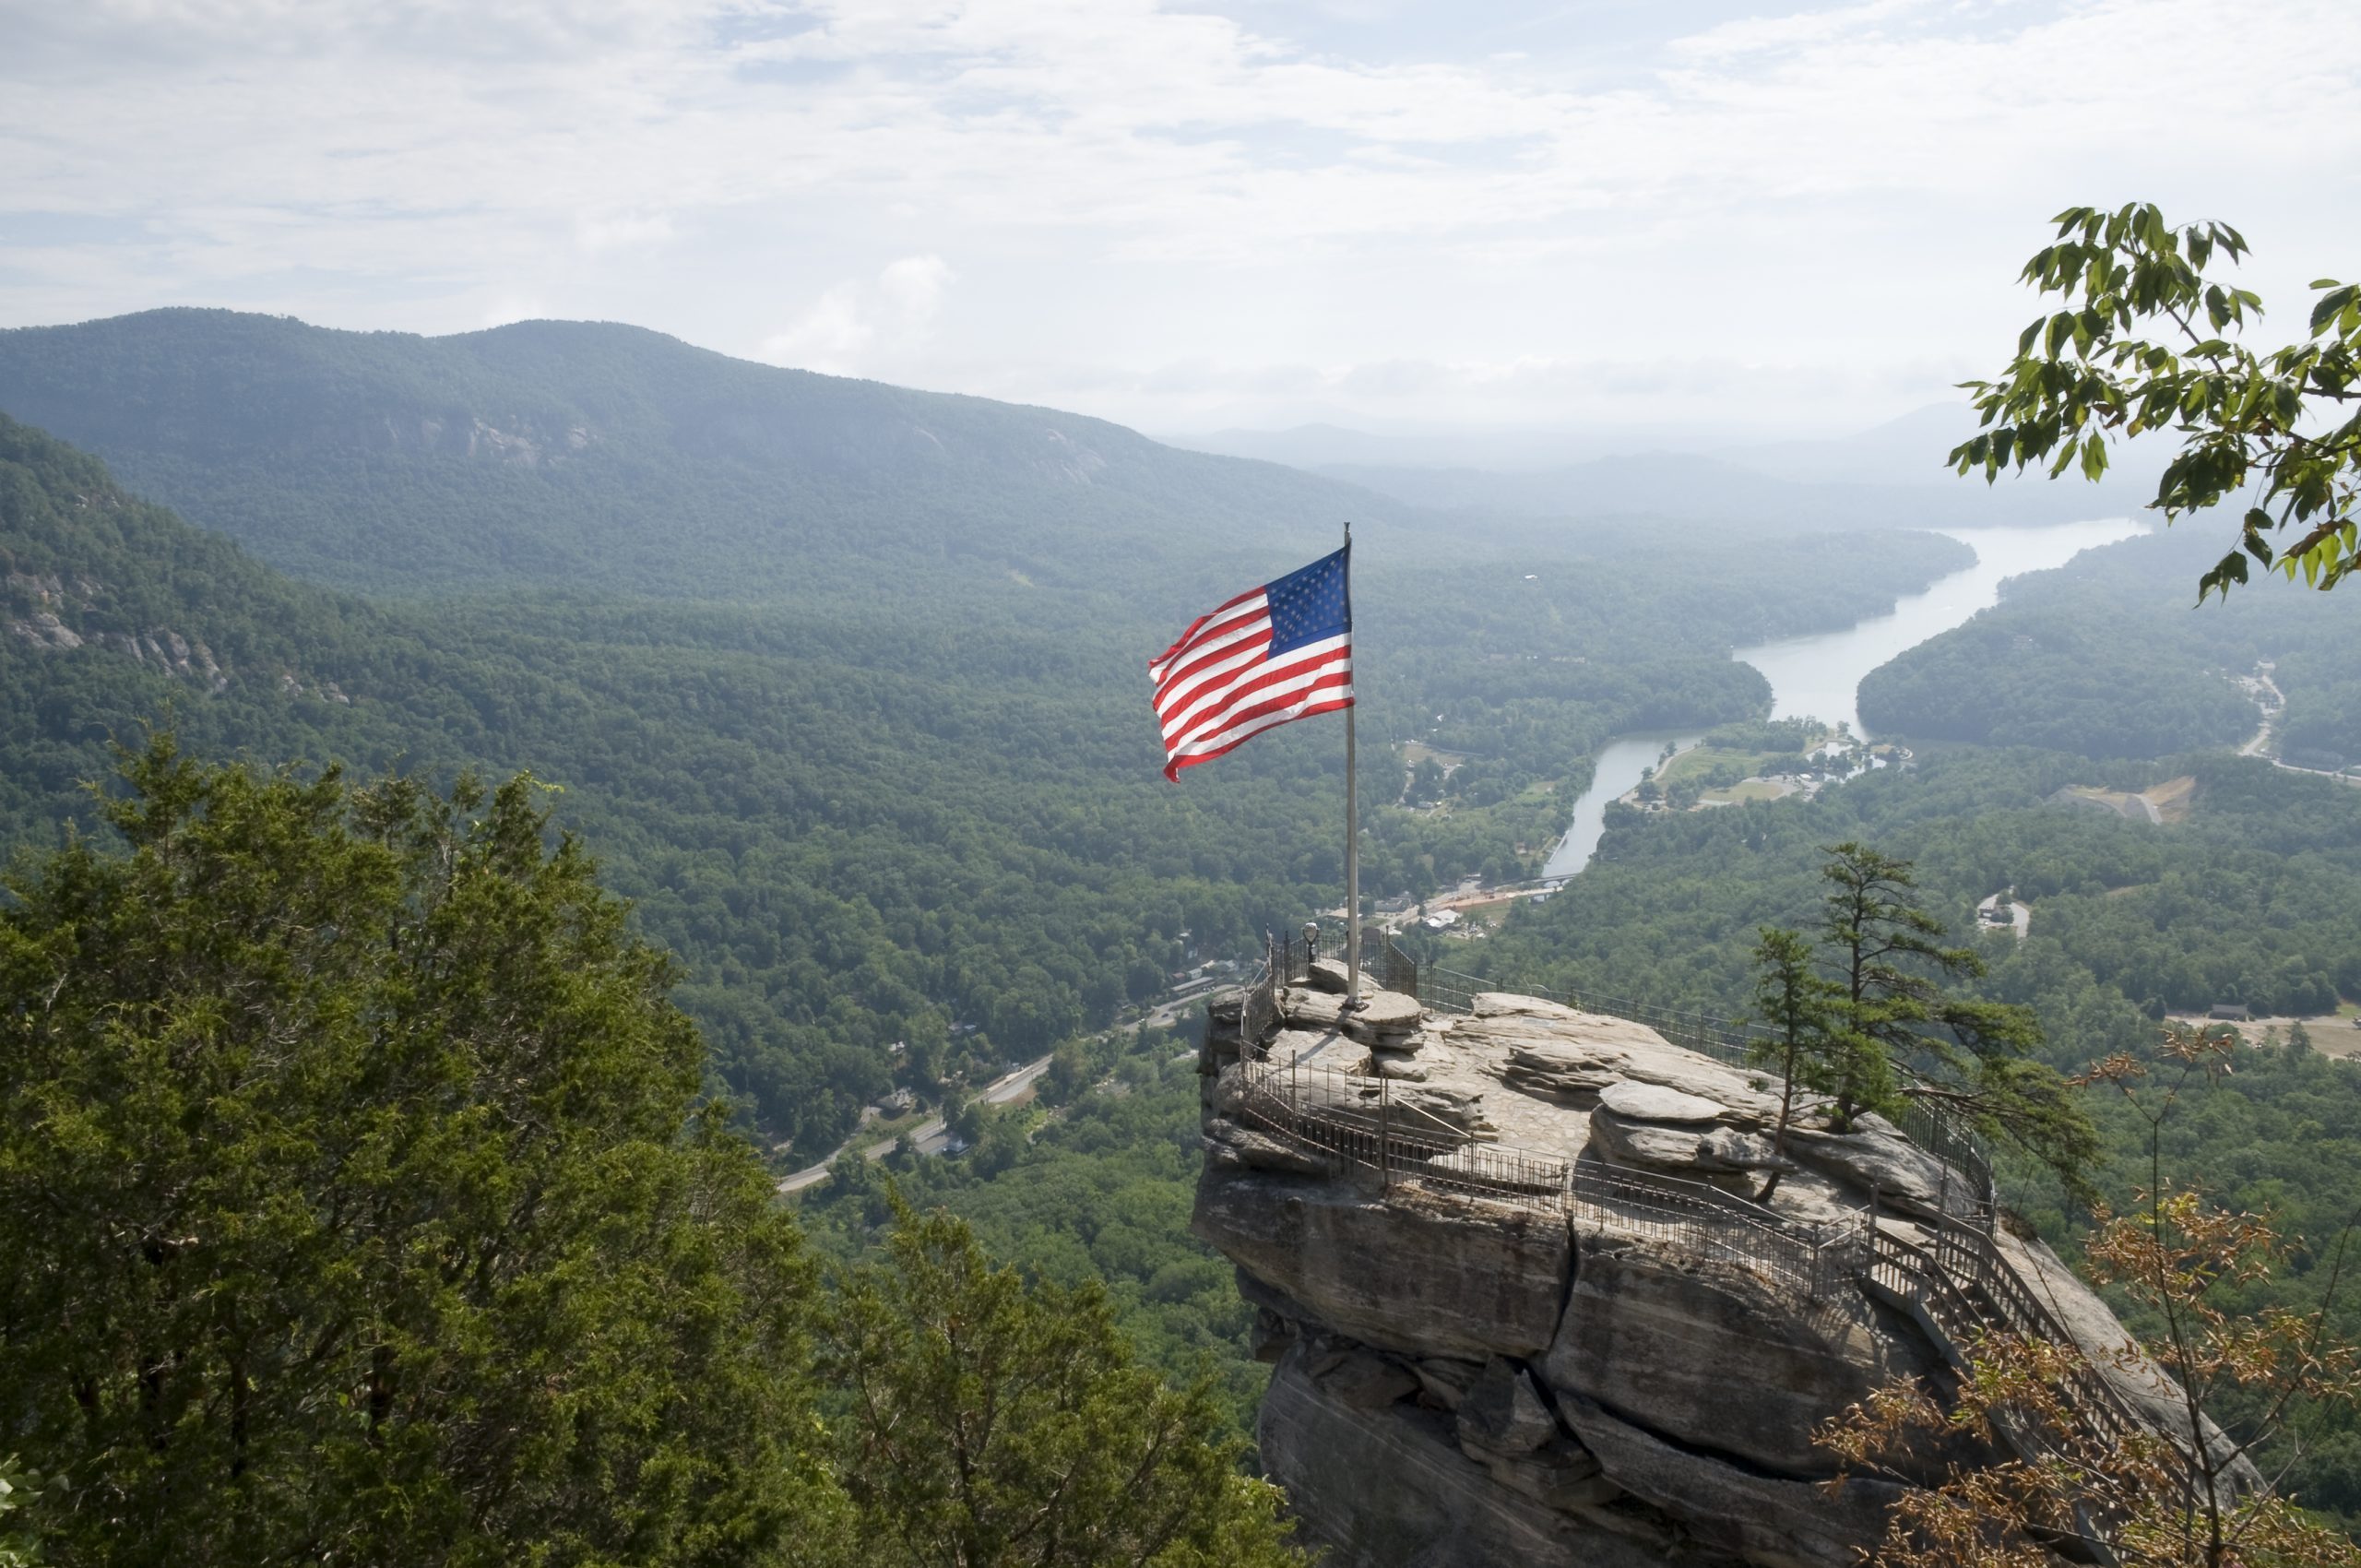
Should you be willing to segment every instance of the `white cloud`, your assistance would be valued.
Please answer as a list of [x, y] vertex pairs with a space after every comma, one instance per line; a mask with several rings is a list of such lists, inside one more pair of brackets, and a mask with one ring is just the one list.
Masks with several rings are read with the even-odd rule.
[[[1585, 377], [1430, 373], [1411, 366], [1778, 364], [1864, 408], [1924, 364], [1985, 363], [2032, 309], [2009, 282], [2056, 207], [2138, 196], [2240, 222], [2260, 248], [2266, 298], [2361, 256], [2361, 117], [2328, 112], [2361, 87], [2361, 6], [2336, 0], [1864, 0], [1682, 27], [1679, 14], [1603, 78], [1578, 42], [1521, 30], [1513, 56], [1378, 48], [1406, 9], [1347, 6], [1354, 32], [1290, 36], [1335, 7], [1241, 7], [1245, 21], [1133, 0], [0, 0], [0, 324], [65, 319], [181, 301], [231, 303], [358, 326], [468, 327], [518, 278], [552, 311], [641, 321], [728, 350], [1032, 398], [1088, 381], [1094, 411], [1155, 421], [1189, 408], [1162, 366], [1238, 374], [1237, 396], [1273, 398], [1274, 365], [1326, 397], [1458, 418], [1467, 398], [1529, 397], [1529, 417], [1575, 418], [1616, 401]], [[65, 215], [118, 231], [69, 244], [12, 244], [10, 214]], [[947, 255], [959, 256], [959, 310], [946, 313]], [[1679, 375], [1627, 398], [1687, 398]]]
[[825, 291], [814, 303], [793, 326], [763, 340], [762, 355], [777, 362], [835, 374], [863, 374], [876, 368], [875, 361], [903, 359], [923, 343], [955, 273], [941, 256], [927, 255], [903, 257], [885, 266], [872, 281], [843, 281]]

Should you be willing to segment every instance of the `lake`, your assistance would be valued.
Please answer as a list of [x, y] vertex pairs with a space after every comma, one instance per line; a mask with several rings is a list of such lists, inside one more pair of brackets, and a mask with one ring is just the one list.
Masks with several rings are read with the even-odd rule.
[[[1771, 683], [1774, 718], [1808, 717], [1845, 724], [1864, 737], [1857, 707], [1857, 684], [1870, 671], [1997, 602], [2001, 583], [2010, 576], [2061, 566], [2081, 552], [2146, 532], [2146, 525], [2129, 518], [2108, 518], [2044, 526], [1940, 530], [1977, 552], [1975, 564], [1939, 579], [1925, 590], [1900, 600], [1892, 611], [1845, 629], [1733, 649], [1732, 658], [1755, 666]], [[1594, 781], [1575, 803], [1570, 826], [1545, 865], [1544, 877], [1569, 877], [1589, 864], [1603, 833], [1605, 805], [1636, 786], [1669, 743], [1684, 747], [1696, 742], [1698, 731], [1655, 731], [1616, 737], [1599, 753]]]

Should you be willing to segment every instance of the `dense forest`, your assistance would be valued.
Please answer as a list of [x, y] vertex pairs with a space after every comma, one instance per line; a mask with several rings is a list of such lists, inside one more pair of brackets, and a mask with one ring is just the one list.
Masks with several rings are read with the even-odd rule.
[[[974, 1147], [955, 1160], [846, 1161], [803, 1208], [819, 1250], [849, 1263], [885, 1255], [909, 1200], [947, 1206], [1046, 1287], [1087, 1290], [1166, 1377], [1205, 1376], [1208, 1417], [1236, 1436], [1261, 1384], [1228, 1275], [1180, 1227], [1195, 1167], [1195, 1083], [1173, 1035], [1114, 1027], [1192, 964], [1240, 955], [1338, 897], [1341, 738], [1325, 724], [1285, 730], [1172, 788], [1157, 777], [1144, 661], [1200, 610], [1325, 547], [1341, 515], [1356, 519], [1365, 892], [1382, 896], [1534, 871], [1603, 741], [1626, 730], [1716, 724], [1729, 745], [1786, 752], [1761, 675], [1726, 657], [1731, 645], [1847, 624], [1965, 562], [1964, 547], [1926, 533], [1782, 536], [1693, 527], [1677, 553], [1639, 529], [1462, 535], [1453, 522], [1270, 466], [1191, 457], [1068, 416], [742, 366], [629, 329], [540, 324], [435, 341], [177, 311], [0, 339], [0, 408], [53, 421], [116, 465], [0, 418], [0, 837], [27, 855], [114, 834], [88, 788], [150, 729], [202, 757], [397, 771], [440, 789], [469, 769], [517, 773], [676, 966], [666, 986], [706, 1042], [701, 1076], [777, 1166], [827, 1156], [869, 1103], [900, 1083], [960, 1116]], [[1821, 845], [1857, 837], [1915, 861], [1943, 920], [1965, 929], [1977, 897], [2009, 887], [2035, 911], [2027, 940], [1983, 934], [1989, 996], [2035, 1007], [2059, 1067], [2148, 1040], [2164, 1013], [2237, 1001], [2265, 1013], [2328, 1013], [2361, 989], [2361, 792], [2222, 751], [2254, 732], [2257, 706], [2233, 680], [2274, 660], [2284, 744], [2332, 766], [2361, 752], [2360, 704], [2335, 607], [2285, 592], [2190, 612], [2185, 550], [2169, 536], [2132, 541], [2011, 585], [2001, 605], [1874, 673], [1860, 693], [1865, 723], [1916, 743], [1919, 758], [1798, 801], [1611, 820], [1597, 864], [1544, 906], [1515, 906], [1489, 941], [1423, 939], [1422, 956], [1495, 979], [1735, 1012], [1755, 928], [1809, 917]], [[2234, 1202], [2279, 1204], [2311, 1235], [2354, 1206], [2353, 1161], [2292, 1152], [2352, 1143], [2351, 1070], [2294, 1046], [2257, 1051], [2172, 1131], [2173, 1149]], [[1008, 1063], [1060, 1050], [1043, 1108], [962, 1111], [964, 1092]], [[2184, 778], [2188, 819], [2155, 826], [2068, 803], [2076, 786], [2133, 790]], [[2304, 1462], [2308, 1498], [2361, 1513], [2341, 1428]], [[2074, 1229], [2064, 1197], [2026, 1174], [2011, 1195], [2063, 1244]], [[2276, 1288], [2296, 1302], [2319, 1288], [2308, 1266]], [[1413, 742], [1453, 762], [1410, 767]]]
[[2319, 758], [2333, 767], [2361, 752], [2354, 741], [2355, 699], [2344, 675], [2361, 645], [2349, 608], [2311, 593], [2247, 594], [2194, 604], [2194, 582], [2213, 559], [2214, 542], [2192, 523], [2085, 552], [2063, 568], [2011, 579], [1998, 606], [1912, 648], [1869, 674], [1860, 684], [1859, 706], [1864, 724], [1880, 735], [2052, 749], [2101, 757], [2150, 758], [2201, 746], [2236, 745], [2254, 734], [2260, 721], [2255, 699], [2236, 683], [2272, 661], [2289, 707], [2280, 742], [2291, 760]]
[[[165, 725], [202, 754], [400, 766], [439, 779], [468, 765], [536, 773], [653, 933], [687, 960], [678, 993], [711, 1040], [718, 1081], [789, 1160], [822, 1155], [897, 1080], [931, 1095], [992, 1074], [1157, 992], [1192, 962], [1234, 955], [1334, 897], [1341, 869], [1335, 732], [1319, 725], [1279, 735], [1177, 789], [1162, 782], [1144, 695], [1145, 660], [1216, 591], [1000, 582], [989, 590], [895, 568], [908, 552], [880, 538], [863, 590], [830, 599], [810, 581], [776, 600], [631, 596], [560, 578], [531, 589], [363, 600], [302, 585], [129, 493], [92, 458], [14, 422], [0, 428], [0, 550], [7, 557], [0, 680], [23, 723], [0, 739], [0, 824], [18, 844], [54, 843], [114, 742]], [[1447, 810], [1372, 813], [1364, 885], [1418, 894], [1467, 874], [1531, 871], [1597, 742], [1631, 725], [1745, 717], [1766, 700], [1759, 675], [1725, 657], [1727, 636], [1844, 619], [1922, 582], [1958, 552], [1948, 540], [1892, 536], [1737, 548], [1711, 579], [1657, 560], [1557, 558], [1530, 584], [1498, 560], [1365, 548], [1360, 581], [1365, 798], [1390, 802], [1405, 792], [1397, 744], [1418, 736], [1469, 754]], [[498, 539], [518, 469], [453, 458], [478, 539]], [[320, 482], [303, 506], [330, 516], [345, 493]], [[1202, 546], [1190, 571], [1236, 588]], [[791, 566], [803, 546], [780, 540], [768, 554]], [[360, 471], [338, 469], [336, 482], [372, 494]]]
[[12, 1564], [584, 1564], [772, 1562], [801, 1568], [1003, 1562], [1074, 1568], [1122, 1562], [1272, 1568], [1299, 1564], [1274, 1489], [1247, 1476], [1212, 1384], [1173, 1385], [1141, 1363], [1100, 1284], [1026, 1277], [990, 1260], [956, 1218], [897, 1206], [875, 1256], [820, 1268], [757, 1156], [703, 1098], [699, 1031], [666, 998], [671, 958], [639, 937], [575, 842], [553, 839], [535, 780], [458, 778], [446, 795], [405, 779], [208, 766], [160, 736], [128, 755], [95, 803], [112, 834], [18, 861], [0, 887], [0, 982], [9, 1049], [0, 1054], [0, 1397], [10, 1416], [0, 1467], [0, 1550]]

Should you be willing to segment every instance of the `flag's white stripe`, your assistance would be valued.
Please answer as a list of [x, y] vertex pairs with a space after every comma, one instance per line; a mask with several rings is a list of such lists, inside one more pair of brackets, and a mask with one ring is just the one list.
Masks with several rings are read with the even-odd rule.
[[[1196, 735], [1168, 748], [1168, 760], [1217, 751], [1228, 744], [1303, 715], [1304, 709], [1329, 702], [1340, 702], [1354, 696], [1348, 666], [1331, 665], [1310, 674], [1296, 703], [1228, 726], [1221, 730]], [[1341, 671], [1347, 678], [1340, 684], [1323, 689], [1310, 689]]]
[[1267, 624], [1267, 600], [1259, 592], [1228, 610], [1208, 616], [1204, 624], [1194, 628], [1151, 666], [1151, 677], [1160, 681], [1166, 671], [1186, 662], [1194, 652], [1253, 622]]
[[1214, 710], [1185, 729], [1165, 736], [1168, 754], [1176, 753], [1250, 719], [1271, 704], [1283, 704], [1341, 674], [1348, 683], [1351, 674], [1349, 664], [1338, 659], [1241, 695], [1237, 702]]
[[1186, 699], [1206, 683], [1245, 664], [1261, 659], [1268, 645], [1268, 620], [1262, 620], [1217, 644], [1201, 650], [1198, 656], [1177, 667], [1154, 694], [1153, 704], [1161, 710]]
[[1206, 704], [1222, 702], [1236, 686], [1272, 668], [1266, 657], [1267, 642], [1259, 641], [1177, 683], [1169, 693], [1158, 698], [1154, 705], [1168, 732], [1172, 725], [1202, 708]]
[[1345, 666], [1349, 670], [1349, 634], [1308, 644], [1276, 659], [1258, 657], [1243, 668], [1233, 668], [1228, 680], [1215, 689], [1206, 690], [1180, 707], [1158, 704], [1161, 732], [1169, 743], [1176, 734], [1187, 732], [1209, 714], [1216, 715], [1237, 696], [1250, 703], [1281, 695], [1299, 683], [1301, 675], [1243, 693], [1239, 690], [1275, 669], [1286, 669], [1311, 659], [1323, 661], [1304, 675], [1335, 666], [1336, 654], [1343, 654]]
[[[1349, 638], [1341, 636], [1297, 649], [1280, 660], [1261, 659], [1249, 668], [1236, 671], [1225, 684], [1181, 708], [1160, 711], [1161, 731], [1168, 744], [1177, 736], [1203, 728], [1207, 721], [1219, 722], [1228, 708], [1248, 707], [1284, 694], [1306, 676], [1334, 666], [1342, 658], [1349, 668]], [[1266, 680], [1279, 671], [1290, 671], [1283, 680]], [[1255, 681], [1268, 681], [1264, 686], [1254, 686]]]
[[1270, 627], [1268, 616], [1258, 609], [1252, 616], [1229, 623], [1214, 634], [1198, 636], [1151, 671], [1159, 691], [1175, 680], [1186, 678], [1192, 667], [1206, 658], [1218, 657], [1224, 650], [1267, 637]]

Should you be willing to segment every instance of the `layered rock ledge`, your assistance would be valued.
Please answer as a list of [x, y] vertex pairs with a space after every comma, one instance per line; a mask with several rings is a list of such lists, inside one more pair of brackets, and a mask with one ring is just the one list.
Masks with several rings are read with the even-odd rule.
[[[1965, 1177], [1876, 1120], [1842, 1136], [1809, 1125], [1774, 1155], [1775, 1086], [1631, 1023], [1521, 996], [1480, 995], [1468, 1016], [1424, 1014], [1409, 997], [1382, 996], [1375, 1028], [1340, 1010], [1318, 972], [1304, 988], [1279, 992], [1277, 1026], [1251, 1045], [1239, 1038], [1239, 1012], [1216, 1012], [1204, 1046], [1206, 1155], [1192, 1229], [1237, 1265], [1240, 1291], [1256, 1310], [1256, 1353], [1275, 1366], [1258, 1421], [1263, 1463], [1335, 1568], [1618, 1568], [1628, 1563], [1839, 1568], [1876, 1544], [1897, 1488], [1856, 1478], [1833, 1496], [1821, 1488], [1835, 1468], [1812, 1431], [1893, 1376], [1911, 1374], [1948, 1398], [1961, 1351], [1928, 1314], [1867, 1283], [1856, 1257], [1782, 1241], [1759, 1256], [1723, 1223], [1683, 1223], [1647, 1198], [1654, 1190], [1755, 1194], [1775, 1168], [1778, 1235], [1859, 1239], [1870, 1226], [1914, 1240], [1972, 1194]], [[2126, 1332], [2053, 1256], [2001, 1229], [1989, 1243], [2136, 1408], [2159, 1396], [2153, 1373], [2116, 1365]]]

